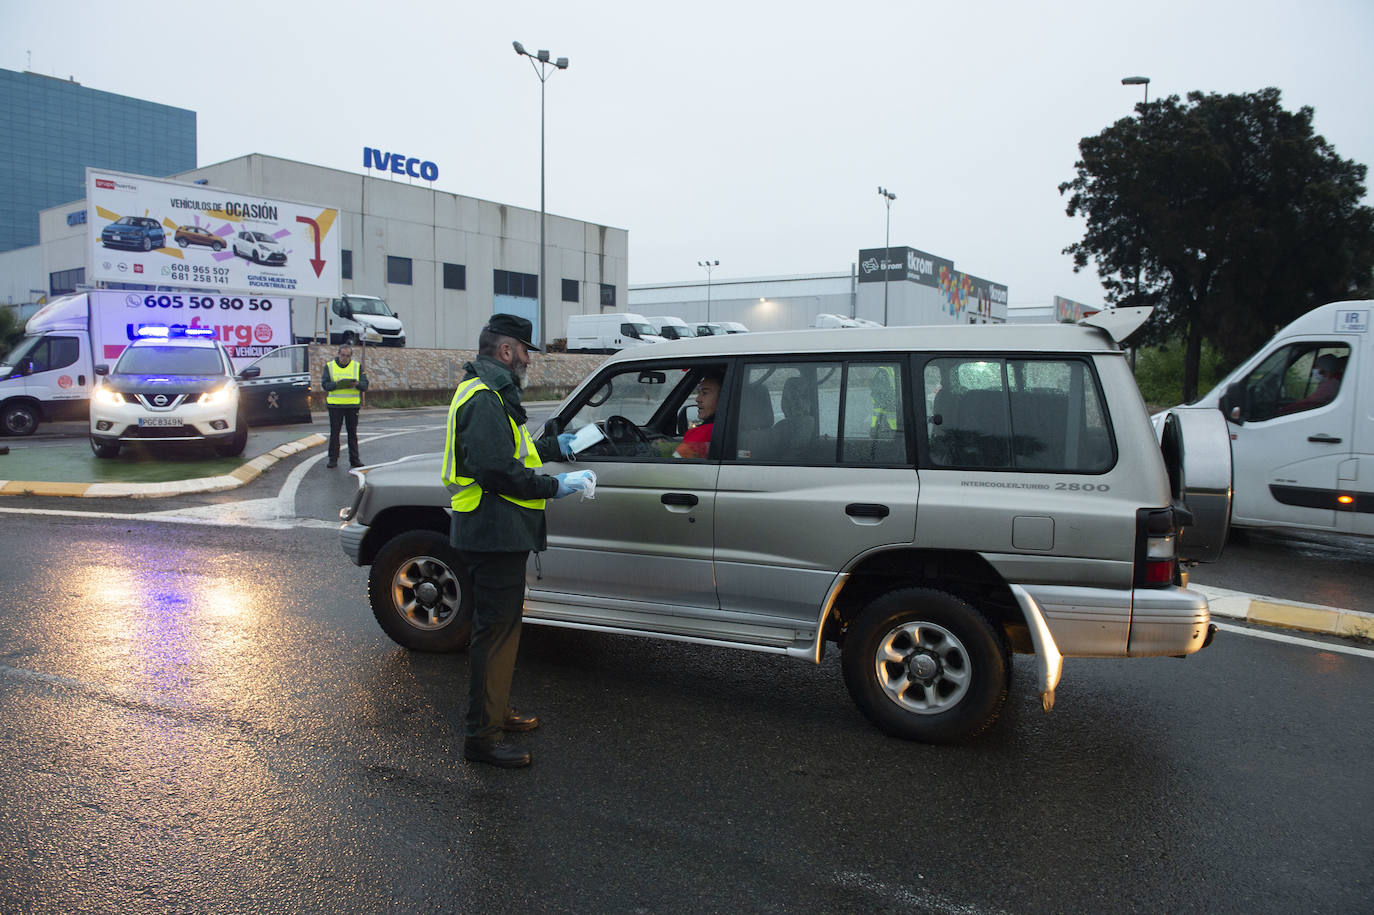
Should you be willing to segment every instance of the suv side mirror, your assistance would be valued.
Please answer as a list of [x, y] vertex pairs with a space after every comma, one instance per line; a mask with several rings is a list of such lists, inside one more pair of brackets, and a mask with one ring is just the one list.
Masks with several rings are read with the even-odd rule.
[[1242, 426], [1246, 417], [1246, 412], [1244, 408], [1245, 398], [1245, 387], [1243, 381], [1237, 381], [1229, 386], [1219, 402], [1219, 408], [1227, 421]]
[[239, 377], [243, 379], [250, 379], [259, 377], [261, 374], [261, 367], [257, 366], [251, 366], [244, 369], [239, 373]]
[[105, 377], [109, 372], [109, 368], [108, 364], [96, 364], [93, 370], [95, 375]]
[[552, 417], [545, 422], [543, 429], [543, 437], [549, 437], [556, 436], [562, 432], [562, 427], [557, 417]]

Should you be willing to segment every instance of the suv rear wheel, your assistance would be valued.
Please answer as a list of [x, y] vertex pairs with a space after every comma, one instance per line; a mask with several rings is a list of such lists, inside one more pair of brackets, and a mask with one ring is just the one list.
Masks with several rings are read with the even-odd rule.
[[369, 601], [379, 625], [396, 643], [413, 650], [432, 652], [451, 652], [466, 649], [471, 633], [471, 608], [464, 606], [461, 586], [457, 574], [459, 560], [446, 535], [425, 530], [402, 534], [386, 544], [372, 563], [368, 581]]
[[886, 733], [899, 738], [937, 743], [958, 743], [975, 737], [994, 723], [1006, 698], [1011, 671], [1009, 651], [1003, 636], [970, 603], [949, 593], [929, 588], [908, 588], [884, 594], [867, 606], [847, 629], [842, 659], [843, 676], [850, 694], [865, 716]]

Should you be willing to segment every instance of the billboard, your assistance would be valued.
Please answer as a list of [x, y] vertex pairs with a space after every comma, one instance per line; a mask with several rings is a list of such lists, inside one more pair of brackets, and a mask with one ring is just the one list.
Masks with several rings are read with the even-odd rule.
[[858, 282], [863, 283], [891, 281], [907, 281], [934, 288], [942, 288], [941, 272], [953, 272], [954, 261], [905, 246], [894, 246], [890, 248], [861, 249], [859, 253], [859, 269]]
[[340, 295], [339, 209], [258, 197], [200, 186], [87, 168], [89, 281], [181, 287], [286, 298], [290, 296], [333, 297]]

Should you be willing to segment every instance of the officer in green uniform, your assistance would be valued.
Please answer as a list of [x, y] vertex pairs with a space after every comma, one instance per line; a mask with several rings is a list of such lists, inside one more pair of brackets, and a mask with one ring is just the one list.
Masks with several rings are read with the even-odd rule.
[[529, 552], [546, 549], [545, 499], [567, 497], [581, 487], [566, 481], [568, 474], [550, 476], [537, 472], [544, 460], [566, 459], [572, 434], [533, 440], [525, 426], [527, 415], [521, 403], [521, 391], [533, 349], [531, 322], [515, 315], [493, 314], [480, 335], [477, 358], [465, 365], [466, 376], [457, 388], [449, 409], [443, 479], [452, 496], [451, 543], [460, 556], [458, 573], [464, 609], [471, 613], [472, 631], [469, 653], [469, 704], [465, 723], [464, 758], [507, 768], [529, 765], [531, 754], [504, 740], [503, 732], [532, 730], [540, 725], [537, 717], [521, 715], [510, 707], [510, 690], [518, 648]]

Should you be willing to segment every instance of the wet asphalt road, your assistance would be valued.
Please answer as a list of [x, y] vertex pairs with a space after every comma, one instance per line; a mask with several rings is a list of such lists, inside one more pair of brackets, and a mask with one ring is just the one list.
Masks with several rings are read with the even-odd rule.
[[[7, 514], [0, 518], [0, 756], [0, 911], [195, 912], [483, 911], [1344, 912], [1367, 910], [1374, 893], [1374, 805], [1367, 784], [1374, 751], [1374, 657], [1341, 651], [1351, 643], [1285, 644], [1224, 631], [1207, 651], [1186, 660], [1068, 661], [1055, 712], [1040, 713], [1027, 658], [1017, 658], [1012, 696], [997, 727], [972, 747], [938, 748], [884, 738], [849, 703], [833, 651], [819, 667], [770, 655], [530, 627], [522, 643], [516, 698], [547, 723], [522, 739], [536, 754], [531, 769], [508, 773], [460, 761], [465, 658], [407, 654], [385, 638], [365, 606], [365, 571], [348, 564], [326, 522], [353, 490], [347, 473], [325, 470], [317, 452], [274, 470], [246, 490], [194, 500], [199, 506], [269, 504], [300, 466], [293, 526], [168, 524], [136, 519]], [[424, 421], [400, 435], [363, 444], [367, 460], [440, 447]], [[80, 510], [163, 511], [175, 506], [122, 502]]]

